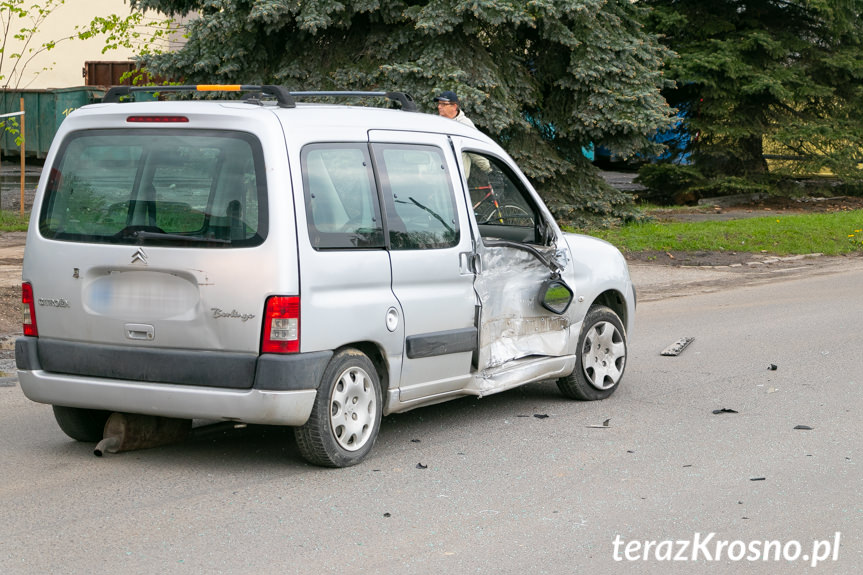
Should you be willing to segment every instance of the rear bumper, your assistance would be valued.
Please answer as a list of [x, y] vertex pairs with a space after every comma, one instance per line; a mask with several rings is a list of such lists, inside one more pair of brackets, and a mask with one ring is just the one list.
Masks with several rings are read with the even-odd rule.
[[273, 391], [252, 389], [240, 390], [191, 386], [155, 384], [48, 373], [41, 370], [18, 370], [18, 380], [24, 395], [34, 401], [47, 404], [188, 419], [209, 419], [239, 421], [256, 424], [299, 426], [305, 424], [311, 412], [317, 390]]
[[276, 425], [303, 425], [309, 417], [323, 372], [332, 355], [330, 351], [285, 355], [266, 354], [262, 355], [210, 352], [190, 350], [131, 349], [118, 346], [104, 346], [22, 336], [16, 342], [16, 360], [20, 384], [25, 396], [36, 402], [73, 407], [184, 418], [217, 419]]

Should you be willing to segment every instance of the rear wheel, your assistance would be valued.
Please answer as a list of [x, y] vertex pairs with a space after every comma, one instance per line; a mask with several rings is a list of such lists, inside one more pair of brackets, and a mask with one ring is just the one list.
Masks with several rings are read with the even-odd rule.
[[294, 430], [300, 452], [310, 463], [330, 467], [346, 467], [360, 462], [370, 451], [378, 435], [382, 413], [382, 404], [379, 378], [374, 366], [367, 356], [355, 349], [349, 348], [340, 351], [333, 356], [324, 373], [310, 417], [306, 424]]
[[55, 419], [62, 431], [71, 438], [83, 442], [98, 442], [103, 438], [104, 428], [111, 412], [106, 411], [60, 406], [55, 405], [53, 408]]
[[558, 380], [558, 387], [565, 396], [581, 400], [598, 400], [607, 398], [616, 390], [624, 373], [627, 351], [626, 335], [622, 323], [616, 313], [607, 307], [597, 305], [590, 308], [582, 325], [578, 343], [576, 368], [571, 375]]

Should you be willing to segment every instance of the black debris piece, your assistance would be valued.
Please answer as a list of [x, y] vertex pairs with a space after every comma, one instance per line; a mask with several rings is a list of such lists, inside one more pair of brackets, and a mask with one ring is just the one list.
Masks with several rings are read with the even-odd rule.
[[684, 468], [689, 468], [694, 466], [691, 464], [687, 464], [682, 466]]
[[534, 417], [538, 419], [544, 419], [549, 417], [549, 415], [547, 414], [534, 414]]
[[712, 414], [717, 414], [730, 413], [734, 414], [738, 413], [737, 411], [732, 409], [727, 408], [723, 408], [721, 409], [713, 410]]
[[627, 453], [633, 454], [636, 452], [633, 450], [627, 450]]
[[421, 469], [423, 470], [428, 468], [428, 466], [421, 463], [418, 463], [416, 466], [417, 469]]
[[411, 442], [414, 443], [419, 443], [422, 441], [419, 439], [411, 439]]
[[765, 481], [766, 479], [766, 477], [754, 477], [749, 479], [751, 480], [749, 481]]
[[769, 370], [774, 371], [778, 370], [778, 366], [775, 364], [770, 364], [770, 365], [768, 368]]
[[814, 428], [810, 426], [804, 425], [798, 425], [793, 428], [795, 430], [813, 430]]
[[391, 513], [387, 512], [383, 514], [383, 517], [388, 518], [392, 517], [391, 516]]

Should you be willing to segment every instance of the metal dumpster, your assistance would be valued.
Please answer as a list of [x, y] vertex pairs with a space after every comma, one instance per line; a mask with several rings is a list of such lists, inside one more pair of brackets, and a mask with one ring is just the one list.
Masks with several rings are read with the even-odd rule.
[[[30, 90], [0, 90], [0, 114], [20, 111], [20, 99], [24, 98], [25, 118], [25, 156], [42, 159], [45, 157], [55, 134], [63, 120], [69, 112], [84, 105], [100, 101], [104, 94], [104, 88], [91, 86], [69, 88]], [[3, 130], [0, 139], [0, 151], [4, 157], [20, 155], [15, 135]], [[14, 118], [20, 127], [20, 117]]]

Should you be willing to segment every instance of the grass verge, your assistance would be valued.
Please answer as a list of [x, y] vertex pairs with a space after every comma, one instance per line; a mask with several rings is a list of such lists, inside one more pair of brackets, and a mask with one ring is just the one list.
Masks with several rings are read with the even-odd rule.
[[0, 211], [0, 231], [26, 231], [28, 228], [29, 218], [29, 214], [25, 214], [23, 219], [17, 211], [4, 211]]
[[625, 252], [678, 250], [691, 251], [767, 252], [778, 255], [821, 253], [827, 255], [838, 255], [863, 252], [863, 210], [841, 212], [761, 217], [724, 221], [655, 223], [636, 223], [610, 229], [590, 230], [589, 234], [606, 240]]

